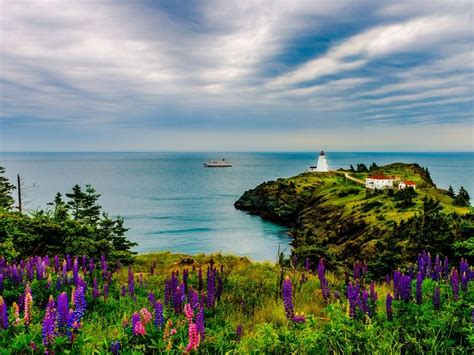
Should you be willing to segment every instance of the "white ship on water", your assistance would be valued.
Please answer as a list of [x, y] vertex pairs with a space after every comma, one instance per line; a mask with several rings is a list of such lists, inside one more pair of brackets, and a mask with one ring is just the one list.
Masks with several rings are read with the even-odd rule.
[[224, 159], [217, 161], [210, 161], [203, 163], [204, 167], [214, 168], [227, 167], [232, 167], [232, 163]]

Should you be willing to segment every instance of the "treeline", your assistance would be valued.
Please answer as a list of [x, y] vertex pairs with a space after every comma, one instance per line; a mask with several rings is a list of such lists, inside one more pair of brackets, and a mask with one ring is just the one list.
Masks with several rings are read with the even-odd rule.
[[132, 261], [134, 253], [130, 249], [137, 244], [129, 241], [125, 236], [127, 230], [121, 217], [112, 218], [102, 210], [102, 206], [98, 202], [100, 196], [92, 186], [88, 185], [83, 189], [79, 185], [75, 185], [70, 193], [66, 193], [64, 198], [59, 192], [52, 202], [48, 203], [49, 209], [42, 209], [25, 214], [14, 208], [14, 200], [12, 195], [15, 188], [4, 175], [5, 169], [0, 166], [0, 255], [8, 259], [28, 257], [32, 255], [87, 255], [98, 258], [104, 254], [108, 259], [127, 263]]

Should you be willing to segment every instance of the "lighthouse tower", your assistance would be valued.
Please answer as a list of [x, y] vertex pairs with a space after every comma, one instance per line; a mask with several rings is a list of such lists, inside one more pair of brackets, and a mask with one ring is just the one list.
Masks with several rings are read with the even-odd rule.
[[316, 170], [318, 172], [328, 172], [329, 170], [329, 169], [326, 157], [324, 151], [321, 151], [318, 160]]

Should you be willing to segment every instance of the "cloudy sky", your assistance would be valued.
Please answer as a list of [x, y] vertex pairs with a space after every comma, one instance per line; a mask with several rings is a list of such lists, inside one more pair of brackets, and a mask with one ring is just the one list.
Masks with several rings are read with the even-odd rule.
[[244, 1], [21, 1], [0, 0], [0, 116], [0, 147], [2, 151], [179, 150], [344, 150], [398, 151], [415, 150], [473, 150], [474, 88], [474, 6], [472, 1], [384, 1], [378, 0]]

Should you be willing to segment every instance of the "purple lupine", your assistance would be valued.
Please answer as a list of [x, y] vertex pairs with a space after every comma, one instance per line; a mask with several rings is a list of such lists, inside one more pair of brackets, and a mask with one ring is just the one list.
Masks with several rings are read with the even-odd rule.
[[432, 275], [432, 279], [435, 281], [439, 281], [441, 277], [442, 268], [441, 263], [441, 261], [439, 255], [436, 255], [435, 260], [435, 262]]
[[284, 281], [283, 284], [282, 295], [285, 313], [288, 320], [293, 320], [294, 316], [294, 310], [292, 296], [292, 284], [291, 279], [287, 276]]
[[121, 296], [124, 297], [126, 296], [126, 291], [127, 293], [126, 286], [124, 285], [122, 285], [121, 290]]
[[85, 276], [86, 275], [87, 267], [87, 257], [84, 255], [82, 255], [81, 260], [81, 266], [82, 272]]
[[208, 269], [207, 280], [207, 301], [206, 303], [208, 308], [213, 308], [215, 304], [215, 275], [213, 270]]
[[406, 302], [409, 302], [411, 298], [411, 278], [407, 275], [402, 275], [400, 279], [400, 299]]
[[185, 290], [185, 294], [189, 293], [188, 292], [188, 276], [189, 272], [188, 269], [184, 269], [183, 272], [182, 278], [184, 285]]
[[3, 291], [4, 278], [4, 274], [0, 272], [0, 291]]
[[85, 313], [85, 311], [87, 304], [85, 297], [85, 288], [82, 286], [78, 286], [78, 287], [74, 292], [74, 322], [80, 323], [81, 320]]
[[358, 284], [354, 285], [351, 283], [349, 283], [347, 289], [347, 295], [349, 306], [349, 316], [353, 319], [355, 319], [357, 314], [356, 313], [357, 306], [359, 303], [360, 286]]
[[160, 328], [164, 325], [163, 306], [161, 302], [159, 300], [155, 302], [154, 307], [154, 314], [155, 318], [154, 323], [156, 327]]
[[368, 290], [363, 290], [362, 295], [359, 299], [359, 306], [362, 312], [370, 317], [372, 316], [371, 312], [370, 311], [368, 300], [369, 300], [369, 295], [367, 291]]
[[459, 296], [459, 281], [457, 269], [453, 267], [450, 281], [453, 294], [455, 300], [458, 300]]
[[43, 344], [46, 350], [49, 346], [53, 345], [56, 334], [56, 320], [57, 316], [55, 306], [54, 300], [52, 296], [50, 296], [47, 306], [44, 319], [42, 325], [42, 334]]
[[329, 300], [330, 295], [330, 291], [327, 280], [325, 276], [325, 269], [324, 262], [322, 258], [320, 258], [318, 265], [318, 271], [317, 269], [318, 277], [319, 279], [322, 292], [322, 296], [327, 303]]
[[399, 299], [400, 298], [399, 293], [400, 284], [401, 274], [399, 271], [394, 271], [393, 274], [393, 279], [394, 297], [395, 299]]
[[204, 313], [204, 309], [201, 307], [199, 307], [199, 309], [196, 314], [196, 327], [201, 339], [201, 341], [205, 339], [205, 326]]
[[390, 275], [388, 274], [386, 274], [385, 278], [385, 282], [388, 284], [390, 284], [391, 280]]
[[153, 292], [149, 292], [148, 296], [148, 300], [151, 305], [154, 305], [155, 303], [155, 297]]
[[62, 292], [62, 293], [58, 295], [57, 303], [58, 323], [58, 328], [61, 330], [65, 328], [67, 324], [67, 321], [69, 313], [69, 307], [68, 296], [66, 292]]
[[199, 295], [194, 289], [190, 289], [188, 295], [188, 299], [191, 306], [195, 311], [200, 305], [199, 299]]
[[440, 310], [441, 305], [440, 290], [439, 286], [437, 284], [434, 290], [433, 299], [433, 305], [435, 310]]
[[137, 332], [137, 325], [140, 321], [140, 315], [138, 312], [134, 312], [131, 319], [131, 325], [132, 333], [134, 336], [139, 335]]
[[199, 268], [198, 273], [198, 290], [200, 293], [203, 289], [203, 283], [202, 270], [203, 269]]
[[243, 328], [242, 324], [238, 324], [238, 326], [236, 328], [236, 333], [237, 341], [240, 341], [243, 335]]
[[421, 305], [422, 303], [422, 292], [423, 276], [421, 272], [418, 272], [416, 283], [416, 300], [418, 305]]
[[93, 281], [93, 289], [92, 294], [93, 298], [98, 298], [99, 296], [98, 283], [96, 278], [94, 278]]
[[386, 299], [386, 309], [387, 319], [390, 321], [394, 320], [393, 319], [392, 305], [393, 299], [392, 295], [389, 293], [388, 292]]
[[8, 322], [8, 317], [7, 306], [2, 296], [0, 296], [0, 329], [7, 329], [9, 325]]
[[309, 272], [311, 267], [311, 263], [308, 257], [307, 259], [306, 257], [305, 262], [305, 268], [306, 272]]
[[134, 295], [135, 291], [134, 274], [132, 270], [131, 266], [129, 266], [128, 271], [128, 287], [129, 295], [132, 296]]
[[217, 301], [220, 301], [223, 289], [223, 284], [222, 273], [218, 273], [217, 278], [217, 288], [216, 297]]
[[120, 352], [121, 344], [119, 340], [115, 340], [117, 341], [112, 341], [110, 346], [110, 350], [113, 355], [117, 355], [121, 353]]
[[185, 300], [184, 285], [184, 283], [181, 283], [176, 289], [173, 296], [173, 306], [175, 310], [176, 313], [180, 313], [182, 310], [183, 304]]
[[426, 260], [426, 277], [431, 277], [432, 269], [432, 259], [430, 253], [427, 253]]
[[463, 258], [462, 258], [460, 262], [460, 266], [459, 271], [462, 276], [463, 273], [467, 273], [469, 269], [469, 265], [467, 261]]

